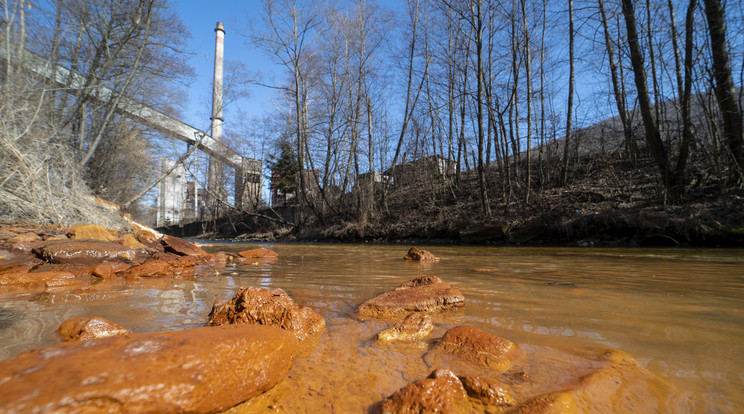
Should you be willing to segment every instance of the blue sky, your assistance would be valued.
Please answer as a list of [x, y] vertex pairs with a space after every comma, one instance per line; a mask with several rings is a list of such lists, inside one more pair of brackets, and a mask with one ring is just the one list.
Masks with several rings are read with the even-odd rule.
[[[171, 5], [191, 32], [192, 36], [186, 45], [190, 54], [189, 63], [193, 66], [196, 76], [187, 90], [189, 100], [183, 103], [185, 117], [184, 121], [198, 128], [205, 129], [209, 127], [209, 119], [211, 112], [211, 83], [213, 74], [215, 39], [215, 28], [218, 21], [225, 25], [225, 42], [224, 47], [225, 59], [244, 62], [252, 70], [276, 71], [275, 65], [260, 51], [250, 45], [247, 38], [248, 24], [251, 20], [258, 20], [260, 9], [257, 1], [235, 0], [218, 0], [214, 1], [196, 0], [171, 0]], [[238, 106], [248, 113], [259, 114], [268, 103], [271, 91], [254, 86], [250, 91], [250, 98], [233, 103], [226, 108], [225, 121], [229, 129], [230, 120], [229, 116], [230, 110]]]

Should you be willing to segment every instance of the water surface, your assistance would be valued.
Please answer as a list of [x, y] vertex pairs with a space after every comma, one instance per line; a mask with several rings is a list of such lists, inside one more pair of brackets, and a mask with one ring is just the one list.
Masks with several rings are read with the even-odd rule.
[[[423, 246], [441, 258], [439, 263], [418, 263], [401, 260], [407, 246], [262, 244], [277, 251], [281, 259], [273, 263], [255, 263], [229, 267], [213, 274], [190, 279], [113, 283], [93, 290], [0, 295], [0, 360], [30, 349], [59, 342], [54, 332], [65, 319], [76, 316], [102, 316], [140, 333], [202, 326], [215, 300], [229, 300], [241, 285], [285, 289], [299, 304], [312, 307], [324, 317], [328, 327], [314, 352], [299, 357], [286, 381], [256, 401], [234, 408], [235, 412], [277, 411], [282, 412], [365, 412], [371, 405], [408, 383], [423, 378], [431, 369], [421, 360], [428, 344], [376, 345], [372, 337], [390, 324], [382, 321], [358, 321], [348, 315], [361, 302], [415, 277], [433, 273], [461, 290], [467, 300], [465, 309], [435, 318], [435, 338], [456, 324], [473, 325], [514, 342], [526, 349], [533, 366], [544, 366], [542, 391], [550, 391], [550, 378], [586, 349], [613, 348], [627, 352], [651, 373], [669, 385], [669, 395], [661, 397], [657, 411], [735, 413], [744, 406], [744, 250], [528, 248]], [[206, 250], [240, 251], [258, 246], [254, 244], [214, 244]], [[548, 361], [562, 361], [553, 369]]]

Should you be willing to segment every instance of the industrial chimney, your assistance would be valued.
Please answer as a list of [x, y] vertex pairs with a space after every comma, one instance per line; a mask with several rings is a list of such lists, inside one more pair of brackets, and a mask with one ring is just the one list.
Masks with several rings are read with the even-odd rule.
[[[223, 23], [218, 22], [215, 31], [216, 35], [214, 68], [213, 91], [211, 125], [211, 135], [214, 140], [220, 143], [222, 142], [223, 114], [223, 67], [224, 45], [224, 36], [225, 32]], [[210, 203], [208, 204], [213, 217], [219, 216], [218, 211], [219, 207], [226, 199], [226, 192], [223, 185], [223, 180], [224, 168], [222, 163], [219, 158], [212, 155], [209, 160], [209, 166], [208, 187], [210, 194]]]

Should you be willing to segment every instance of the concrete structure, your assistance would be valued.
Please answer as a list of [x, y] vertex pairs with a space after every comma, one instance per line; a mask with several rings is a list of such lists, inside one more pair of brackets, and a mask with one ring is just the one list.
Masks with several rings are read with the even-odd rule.
[[[224, 37], [225, 33], [224, 26], [221, 22], [218, 22], [215, 31], [215, 49], [212, 105], [211, 128], [211, 136], [218, 143], [222, 144], [223, 116], [223, 69], [224, 47]], [[208, 186], [209, 192], [206, 204], [209, 210], [210, 216], [217, 217], [221, 215], [220, 211], [223, 207], [227, 197], [223, 184], [224, 166], [220, 157], [210, 156], [209, 162], [208, 181]]]
[[183, 164], [179, 165], [174, 165], [176, 162], [162, 156], [159, 161], [160, 170], [162, 174], [173, 168], [173, 171], [160, 182], [157, 200], [157, 227], [179, 223], [183, 220], [187, 187], [186, 182], [186, 172]]
[[401, 187], [418, 184], [423, 182], [436, 180], [439, 179], [446, 180], [455, 175], [458, 167], [456, 161], [438, 155], [421, 158], [407, 163], [396, 165], [386, 171], [387, 175], [392, 177], [392, 184], [396, 186]]
[[206, 189], [197, 189], [196, 182], [194, 181], [188, 181], [186, 184], [186, 197], [184, 203], [183, 221], [187, 221], [200, 220], [204, 218], [204, 212], [203, 203], [199, 200], [204, 200], [206, 196]]
[[382, 185], [391, 178], [380, 171], [371, 171], [373, 172], [364, 173], [359, 175], [355, 183], [355, 186], [358, 190], [359, 188], [364, 189], [371, 181], [375, 187]]

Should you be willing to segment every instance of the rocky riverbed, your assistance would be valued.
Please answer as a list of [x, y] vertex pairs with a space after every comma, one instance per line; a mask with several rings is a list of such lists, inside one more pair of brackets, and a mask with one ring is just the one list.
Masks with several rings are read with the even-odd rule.
[[[23, 353], [0, 363], [0, 412], [220, 412], [240, 404], [244, 412], [280, 411], [291, 412], [303, 408], [275, 402], [294, 398], [286, 377], [294, 365], [311, 363], [323, 371], [323, 362], [335, 357], [316, 347], [323, 336], [354, 335], [353, 323], [369, 321], [380, 327], [371, 346], [390, 352], [415, 346], [414, 364], [427, 368], [429, 373], [370, 404], [366, 410], [385, 413], [428, 412], [546, 413], [583, 411], [620, 412], [649, 412], [673, 392], [673, 388], [649, 372], [630, 356], [616, 349], [577, 350], [573, 358], [526, 358], [526, 349], [474, 326], [456, 325], [443, 332], [432, 324], [463, 308], [467, 301], [460, 290], [435, 275], [416, 277], [358, 305], [345, 324], [334, 323], [334, 332], [326, 333], [326, 321], [310, 307], [298, 305], [283, 289], [265, 289], [254, 286], [240, 287], [229, 301], [216, 301], [201, 327], [163, 332], [140, 333], [94, 315], [67, 320], [58, 328], [59, 343]], [[74, 291], [85, 292], [109, 289], [113, 283], [129, 281], [188, 279], [218, 274], [230, 263], [250, 263], [282, 260], [275, 252], [264, 248], [234, 253], [220, 252], [208, 253], [197, 245], [136, 225], [133, 233], [118, 233], [95, 226], [58, 227], [4, 222], [0, 228], [0, 294], [18, 292]], [[411, 260], [438, 261], [433, 253], [412, 248], [404, 258]], [[548, 381], [545, 373], [558, 370], [564, 373]], [[384, 371], [384, 367], [368, 367], [371, 376]], [[349, 326], [348, 332], [338, 331], [338, 326]], [[529, 362], [543, 360], [539, 367]]]

